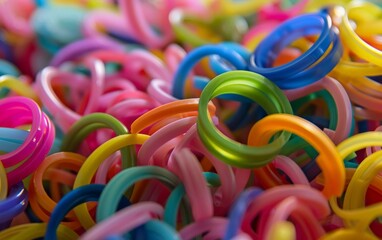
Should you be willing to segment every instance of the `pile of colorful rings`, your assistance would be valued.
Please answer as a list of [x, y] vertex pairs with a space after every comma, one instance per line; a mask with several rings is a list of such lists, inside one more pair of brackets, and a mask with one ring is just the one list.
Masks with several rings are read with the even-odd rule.
[[382, 5], [380, 1], [322, 0], [121, 0], [117, 1], [107, 0], [2, 0], [0, 7], [0, 239], [79, 239], [88, 240], [157, 239], [259, 239], [263, 240], [322, 239], [382, 239]]

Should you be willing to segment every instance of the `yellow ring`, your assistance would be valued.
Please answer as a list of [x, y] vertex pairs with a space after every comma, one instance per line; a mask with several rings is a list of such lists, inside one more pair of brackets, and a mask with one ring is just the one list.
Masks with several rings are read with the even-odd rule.
[[[91, 183], [92, 178], [103, 161], [115, 152], [122, 148], [132, 145], [137, 144], [142, 145], [149, 137], [149, 135], [139, 134], [123, 134], [125, 135], [120, 135], [109, 140], [104, 143], [95, 150], [92, 153], [85, 161], [78, 173], [76, 179], [74, 183], [73, 189], [86, 185]], [[85, 229], [91, 228], [95, 223], [88, 211], [86, 204], [82, 204], [73, 209], [80, 222]]]

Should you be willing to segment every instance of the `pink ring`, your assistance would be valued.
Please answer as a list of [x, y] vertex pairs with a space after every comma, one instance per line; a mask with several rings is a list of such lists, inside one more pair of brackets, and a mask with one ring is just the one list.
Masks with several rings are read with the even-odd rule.
[[259, 234], [259, 238], [264, 239], [269, 239], [272, 230], [274, 225], [278, 222], [286, 221], [290, 215], [297, 214], [304, 220], [302, 227], [308, 231], [311, 239], [318, 239], [326, 233], [315, 217], [311, 212], [311, 208], [315, 207], [302, 204], [296, 197], [289, 197], [284, 200], [280, 202], [277, 206], [273, 208], [269, 217], [266, 222], [266, 224], [263, 231], [259, 231], [264, 234]]
[[194, 221], [194, 222], [181, 229], [179, 233], [181, 239], [186, 240], [193, 239], [199, 235], [200, 235], [206, 232], [213, 232], [217, 231], [219, 234], [219, 236], [214, 236], [217, 237], [213, 239], [221, 239], [224, 237], [226, 226], [227, 228], [228, 221], [226, 218], [218, 217], [211, 217], [213, 218], [203, 219], [198, 221]]
[[163, 80], [159, 79], [153, 79], [149, 84], [147, 88], [147, 93], [151, 96], [157, 101], [161, 104], [164, 104], [172, 102], [177, 100], [176, 98], [172, 96], [171, 92], [172, 86], [168, 83]]
[[[37, 78], [37, 90], [44, 105], [53, 116], [56, 122], [61, 128], [65, 132], [77, 121], [81, 118], [81, 114], [64, 105], [59, 99], [52, 89], [53, 81], [63, 82], [63, 80], [59, 78], [67, 78], [70, 82], [73, 78], [74, 74], [62, 72], [52, 67], [45, 67]], [[90, 65], [91, 75], [90, 95], [89, 100], [83, 113], [87, 114], [96, 111], [98, 107], [98, 102], [100, 97], [103, 92], [105, 71], [103, 63], [98, 60], [91, 60], [89, 59], [85, 61], [85, 65]], [[77, 85], [73, 82], [69, 86], [77, 88], [82, 87], [79, 81]]]
[[133, 229], [139, 226], [156, 217], [162, 217], [164, 211], [162, 206], [156, 203], [152, 202], [140, 202], [125, 208], [117, 212], [111, 217], [97, 224], [88, 231], [81, 236], [81, 240], [103, 239], [110, 235], [116, 234], [120, 235]]
[[213, 206], [212, 197], [206, 181], [202, 173], [203, 171], [198, 161], [192, 152], [187, 148], [183, 148], [179, 150], [174, 150], [172, 153], [173, 156], [168, 163], [169, 169], [175, 173], [181, 180], [184, 186], [191, 205], [193, 216], [195, 221], [211, 218], [214, 215], [213, 210]]
[[14, 127], [25, 124], [31, 123], [31, 130], [24, 142], [14, 151], [5, 154], [0, 156], [0, 160], [6, 168], [14, 166], [22, 162], [22, 164], [7, 173], [8, 183], [10, 186], [22, 180], [33, 172], [43, 160], [48, 153], [53, 143], [55, 135], [54, 129], [48, 117], [44, 114], [33, 100], [23, 97], [10, 97], [0, 101], [0, 107], [4, 112], [0, 119], [0, 126], [10, 127]]
[[352, 112], [351, 110], [352, 106], [347, 93], [343, 86], [339, 82], [334, 79], [330, 77], [326, 77], [314, 83], [304, 87], [290, 90], [285, 90], [284, 92], [290, 101], [300, 98], [314, 92], [318, 91], [322, 89], [326, 89], [330, 93], [334, 99], [337, 108], [338, 116], [337, 126], [335, 131], [331, 137], [329, 132], [332, 130], [326, 129], [323, 131], [326, 133], [332, 138], [333, 142], [337, 144], [347, 138], [351, 128], [352, 120]]
[[273, 207], [285, 199], [289, 197], [296, 197], [303, 204], [307, 206], [315, 206], [312, 208], [312, 212], [316, 219], [323, 219], [330, 214], [330, 208], [324, 196], [319, 191], [312, 188], [308, 186], [302, 185], [282, 185], [269, 189], [260, 195], [256, 199], [256, 204], [251, 204], [248, 209], [243, 221], [242, 227], [245, 233], [250, 233], [255, 234], [252, 229], [251, 224], [252, 220], [262, 211]]
[[278, 155], [272, 162], [272, 164], [277, 168], [283, 171], [291, 180], [293, 184], [300, 184], [308, 186], [310, 186], [309, 182], [307, 178], [299, 166], [290, 158], [286, 156], [284, 156]]
[[[5, 168], [15, 165], [22, 159], [27, 158], [33, 151], [39, 142], [43, 137], [45, 128], [47, 127], [46, 123], [43, 118], [43, 114], [37, 104], [32, 100], [27, 98], [21, 97], [11, 97], [0, 100], [0, 107], [2, 110], [2, 115], [0, 118], [0, 125], [6, 127], [14, 127], [31, 122], [32, 123], [30, 132], [24, 142], [19, 148], [12, 152], [0, 155], [0, 159], [2, 162]], [[17, 117], [21, 114], [25, 115], [22, 118]]]
[[[198, 135], [196, 125], [193, 125], [187, 132], [178, 144], [174, 147], [174, 152], [180, 149], [188, 147], [193, 151], [201, 153], [210, 160], [215, 169], [219, 176], [221, 181], [221, 187], [219, 187], [215, 193], [214, 198], [216, 215], [222, 215], [226, 214], [230, 206], [233, 202], [235, 197], [244, 189], [250, 176], [250, 170], [244, 169], [232, 168], [232, 167], [222, 163], [219, 159], [216, 158], [205, 148]], [[173, 156], [174, 155], [170, 155], [170, 162]]]
[[134, 32], [141, 42], [145, 43], [145, 45], [151, 48], [160, 48], [169, 43], [173, 39], [173, 34], [171, 26], [169, 21], [168, 16], [170, 12], [175, 6], [173, 1], [169, 0], [164, 2], [164, 9], [161, 13], [158, 9], [154, 15], [160, 16], [161, 18], [157, 20], [158, 25], [162, 27], [161, 32], [163, 33], [160, 35], [156, 34], [151, 28], [150, 24], [146, 18], [153, 17], [147, 13], [148, 9], [145, 10], [142, 5], [142, 2], [138, 0], [121, 0], [120, 3], [120, 8], [122, 9], [122, 13], [126, 20], [124, 20], [130, 24], [133, 34]]
[[185, 133], [189, 130], [188, 129], [196, 123], [196, 117], [187, 117], [173, 122], [160, 129], [153, 134], [141, 147], [137, 157], [137, 165], [140, 166], [150, 165], [151, 159], [154, 155], [155, 151], [165, 143], [176, 137]]

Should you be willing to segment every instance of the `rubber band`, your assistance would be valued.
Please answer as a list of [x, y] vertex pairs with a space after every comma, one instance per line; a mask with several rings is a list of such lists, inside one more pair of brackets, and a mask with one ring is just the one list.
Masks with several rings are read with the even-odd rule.
[[[346, 223], [351, 224], [351, 220], [355, 221], [359, 219], [362, 214], [362, 224], [358, 224], [358, 229], [366, 227], [373, 220], [380, 215], [380, 205], [368, 206], [367, 208], [359, 209], [344, 210], [340, 209], [337, 203], [335, 198], [330, 198], [330, 204], [333, 210], [336, 214], [342, 218], [347, 220]], [[380, 146], [380, 141], [378, 140], [382, 136], [380, 132], [369, 132], [365, 133], [361, 133], [353, 136], [344, 141], [336, 147], [337, 148], [343, 159], [352, 152], [371, 146]], [[378, 162], [373, 160], [373, 158], [380, 155], [375, 153], [376, 155], [373, 154], [369, 156], [370, 160], [365, 162], [362, 166], [367, 166], [368, 162], [374, 163], [378, 164]], [[367, 178], [363, 184], [368, 184], [371, 180], [374, 173]], [[362, 167], [359, 172], [362, 176], [362, 171], [368, 170]], [[352, 195], [354, 191], [354, 188], [351, 188], [350, 193]], [[378, 169], [374, 169], [375, 172]], [[355, 182], [357, 182], [355, 177]]]
[[[137, 144], [143, 144], [147, 140], [148, 136], [140, 134], [126, 134], [124, 135], [117, 136], [109, 140], [100, 146], [95, 150], [91, 154], [84, 163], [78, 173], [74, 185], [74, 189], [84, 185], [89, 184], [91, 180], [101, 163], [109, 156], [113, 153], [122, 148], [130, 145]], [[90, 216], [84, 205], [80, 205], [74, 210], [83, 227], [87, 229], [94, 225], [94, 222]]]
[[[317, 219], [324, 219], [330, 214], [330, 209], [327, 201], [323, 195], [319, 191], [307, 186], [301, 185], [287, 185], [283, 186], [278, 186], [271, 189], [265, 191], [255, 199], [256, 204], [251, 204], [246, 211], [242, 225], [242, 229], [253, 237], [259, 233], [254, 233], [251, 224], [256, 217], [259, 217], [260, 222], [259, 224], [261, 228], [261, 220], [265, 223], [267, 218], [272, 215], [270, 213], [272, 209], [284, 200], [290, 197], [294, 197], [298, 199], [304, 206], [309, 207], [313, 215]], [[309, 235], [309, 231], [305, 233]], [[308, 220], [307, 224], [311, 223]]]
[[353, 16], [355, 17], [363, 12], [367, 13], [369, 16], [369, 18], [376, 18], [381, 11], [379, 7], [371, 3], [364, 3], [360, 4], [350, 4], [346, 9], [347, 14], [342, 17], [342, 21], [340, 25], [340, 33], [341, 39], [346, 46], [359, 56], [364, 59], [379, 66], [382, 66], [381, 56], [382, 56], [381, 52], [364, 42], [354, 31], [349, 21]]
[[[304, 14], [289, 20], [280, 25], [259, 44], [251, 57], [249, 68], [250, 70], [263, 75], [270, 79], [283, 89], [291, 89], [301, 87], [318, 80], [327, 75], [337, 64], [342, 54], [343, 50], [338, 37], [332, 25], [331, 20], [328, 15], [322, 14]], [[322, 29], [317, 41], [312, 45], [310, 49], [292, 61], [281, 66], [275, 67], [271, 67], [272, 63], [281, 50], [296, 38], [307, 35], [315, 34], [318, 29]]]
[[245, 61], [237, 52], [230, 49], [221, 45], [215, 46], [211, 45], [207, 45], [195, 49], [186, 55], [186, 56], [180, 64], [174, 76], [172, 92], [174, 96], [179, 99], [184, 99], [184, 87], [187, 75], [194, 65], [204, 57], [215, 54], [220, 56], [221, 58], [225, 59], [233, 65], [236, 69], [241, 70], [246, 70], [246, 65]]
[[202, 219], [204, 220], [197, 221], [181, 229], [179, 233], [181, 239], [188, 240], [194, 239], [196, 236], [204, 234], [206, 232], [215, 232], [220, 233], [220, 236], [217, 236], [217, 238], [221, 238], [223, 237], [224, 229], [226, 228], [227, 222], [228, 222], [226, 218], [218, 217], [213, 217], [215, 218]]
[[[31, 201], [31, 206], [37, 217], [46, 222], [52, 217], [48, 214], [53, 212], [57, 204], [46, 192], [43, 185], [43, 181], [47, 176], [44, 177], [44, 175], [48, 175], [49, 170], [52, 171], [52, 169], [67, 169], [76, 172], [79, 170], [86, 158], [78, 154], [66, 152], [61, 152], [49, 156], [43, 161], [39, 167], [32, 176], [31, 183], [29, 187]], [[80, 225], [74, 217], [73, 212], [69, 217], [71, 218], [69, 222], [66, 222], [63, 224], [73, 229], [78, 229]]]
[[[87, 239], [102, 238], [112, 234], [121, 234], [133, 229], [155, 217], [161, 217], [163, 214], [163, 207], [156, 203], [146, 202], [141, 202], [130, 206], [123, 209], [111, 217], [99, 224], [98, 224], [90, 230], [80, 237], [85, 240]], [[122, 221], [129, 223], [127, 224], [119, 225], [119, 224]], [[121, 227], [116, 227], [117, 225]]]
[[243, 220], [243, 217], [244, 213], [247, 209], [249, 204], [259, 196], [262, 192], [262, 190], [258, 188], [249, 188], [244, 191], [236, 201], [231, 210], [229, 216], [229, 220], [227, 228], [223, 239], [231, 239], [235, 236], [236, 236], [239, 230], [238, 230]]
[[148, 178], [156, 178], [159, 180], [161, 180], [171, 187], [176, 187], [179, 183], [179, 179], [174, 175], [170, 172], [162, 168], [153, 166], [146, 166], [144, 167], [140, 167], [130, 168], [125, 170], [121, 172], [112, 179], [105, 188], [106, 189], [102, 192], [97, 210], [97, 221], [102, 221], [109, 217], [115, 212], [116, 208], [116, 204], [114, 204], [114, 200], [110, 200], [110, 196], [114, 196], [118, 199], [122, 196], [125, 191], [136, 182]]
[[8, 194], [7, 198], [1, 201], [0, 202], [0, 211], [2, 212], [1, 225], [2, 228], [7, 227], [12, 219], [25, 210], [28, 200], [28, 196], [27, 192], [24, 187], [23, 183], [19, 182], [11, 187]]
[[[131, 128], [131, 133], [138, 133], [155, 123], [166, 118], [168, 118], [179, 115], [185, 115], [188, 113], [190, 114], [196, 112], [198, 109], [199, 103], [199, 99], [185, 99], [183, 100], [179, 100], [166, 104], [160, 106], [144, 114], [138, 118], [132, 123]], [[212, 103], [207, 106], [209, 113], [213, 116], [215, 113], [215, 107]]]
[[[20, 161], [22, 164], [15, 169], [8, 171], [7, 172], [8, 183], [10, 186], [22, 180], [35, 170], [48, 153], [53, 144], [55, 132], [49, 119], [44, 113], [42, 113], [38, 106], [33, 100], [22, 97], [13, 97], [0, 100], [0, 104], [5, 112], [0, 120], [0, 125], [8, 127], [14, 127], [32, 122], [32, 124], [30, 132], [24, 143], [19, 146], [16, 150], [7, 153], [0, 156], [0, 159], [6, 168], [17, 165]], [[20, 115], [23, 116], [21, 119]]]
[[0, 77], [0, 88], [7, 88], [13, 91], [22, 96], [27, 97], [34, 100], [34, 101], [40, 105], [41, 105], [40, 99], [39, 98], [34, 90], [27, 84], [12, 76], [8, 76], [6, 75]]
[[[284, 114], [274, 114], [266, 117], [258, 122], [252, 127], [248, 137], [248, 141], [249, 145], [257, 146], [268, 143], [269, 139], [276, 133], [282, 130], [285, 131], [289, 131], [302, 137], [312, 145], [320, 153], [316, 160], [322, 170], [325, 177], [325, 184], [322, 193], [328, 198], [334, 196], [338, 196], [343, 192], [345, 181], [345, 173], [344, 166], [339, 153], [336, 149], [333, 143], [323, 132], [311, 123], [296, 116]], [[329, 158], [331, 162], [327, 162]], [[256, 132], [256, 138], [254, 135]]]
[[[46, 106], [48, 110], [54, 117], [56, 122], [58, 122], [61, 128], [66, 132], [70, 127], [75, 122], [80, 119], [80, 114], [70, 109], [61, 102], [56, 94], [52, 89], [53, 79], [56, 76], [61, 73], [58, 70], [50, 67], [44, 69], [38, 77], [37, 80], [38, 91], [41, 96], [41, 100]], [[85, 114], [96, 110], [95, 108], [96, 102], [100, 96], [103, 90], [105, 71], [103, 63], [97, 60], [90, 60], [85, 62], [85, 64], [90, 66], [92, 74], [91, 91], [87, 105], [85, 109]]]
[[218, 95], [227, 94], [238, 94], [259, 103], [262, 107], [266, 109], [269, 114], [279, 112], [292, 113], [290, 105], [285, 96], [278, 87], [262, 76], [251, 72], [239, 71], [230, 71], [214, 78], [204, 89], [201, 95], [200, 99], [198, 119], [198, 130], [199, 136], [205, 146], [212, 154], [226, 163], [234, 166], [250, 168], [263, 166], [272, 160], [278, 153], [283, 145], [288, 141], [290, 134], [285, 132], [281, 133], [278, 138], [267, 146], [261, 147], [253, 147], [238, 143], [226, 137], [217, 131], [208, 116], [207, 109], [207, 105], [210, 100]]
[[169, 162], [169, 168], [177, 174], [180, 179], [183, 183], [188, 197], [189, 198], [194, 220], [196, 221], [214, 216], [213, 209], [213, 203], [211, 194], [208, 188], [207, 189], [207, 184], [202, 174], [202, 170], [196, 158], [189, 149], [185, 148], [178, 151], [173, 152], [174, 160]]
[[[73, 125], [65, 136], [62, 143], [61, 149], [64, 151], [72, 151], [76, 150], [81, 142], [93, 131], [97, 129], [106, 127], [111, 129], [118, 135], [128, 134], [127, 128], [119, 121], [115, 118], [107, 114], [99, 113], [94, 113], [83, 117]], [[125, 149], [121, 149], [122, 161], [122, 169], [127, 168], [135, 165], [135, 151], [131, 146]]]
[[104, 188], [104, 185], [95, 184], [91, 184], [86, 186], [81, 187], [74, 190], [69, 193], [62, 198], [53, 211], [50, 219], [49, 220], [45, 236], [45, 239], [57, 239], [56, 231], [58, 227], [63, 226], [60, 223], [71, 209], [80, 204], [85, 202], [98, 200], [100, 195]]
[[132, 1], [121, 1], [120, 5], [123, 15], [130, 24], [132, 31], [136, 34], [138, 38], [148, 46], [152, 48], [156, 48], [161, 47], [168, 43], [172, 38], [172, 33], [168, 17], [168, 15], [172, 9], [169, 1], [165, 1], [161, 7], [164, 8], [161, 12], [158, 8], [155, 13], [156, 14], [161, 17], [158, 19], [161, 29], [162, 27], [160, 36], [152, 30], [149, 25], [146, 21], [147, 17], [145, 18], [142, 12], [145, 12], [142, 6], [142, 2], [134, 0]]
[[77, 41], [67, 45], [58, 52], [51, 61], [51, 66], [56, 67], [60, 66], [63, 63], [67, 61], [73, 60], [73, 58], [86, 54], [93, 51], [102, 49], [117, 50], [121, 50], [121, 46], [116, 43], [104, 38], [92, 38], [90, 39], [85, 39]]

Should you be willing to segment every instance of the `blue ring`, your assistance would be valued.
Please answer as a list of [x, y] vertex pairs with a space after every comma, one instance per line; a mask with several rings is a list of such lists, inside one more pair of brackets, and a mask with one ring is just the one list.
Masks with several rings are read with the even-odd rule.
[[[105, 185], [97, 184], [88, 184], [90, 185], [83, 186], [75, 189], [71, 191], [60, 200], [57, 204], [52, 213], [47, 226], [47, 230], [44, 239], [48, 240], [56, 240], [57, 238], [56, 231], [60, 223], [69, 212], [75, 207], [83, 203], [91, 201], [98, 201], [101, 194], [105, 187]], [[126, 198], [122, 198], [120, 203], [120, 207], [124, 207], [130, 205], [130, 202]]]
[[3, 223], [7, 222], [11, 220], [19, 214], [24, 211], [27, 205], [28, 201], [28, 193], [24, 186], [22, 182], [20, 182], [12, 186], [6, 199], [0, 201], [0, 207], [1, 217], [0, 222]]
[[251, 187], [253, 188], [249, 188], [242, 193], [240, 195], [231, 209], [229, 215], [229, 221], [228, 223], [226, 232], [223, 239], [225, 240], [229, 240], [236, 236], [238, 232], [242, 222], [244, 216], [247, 209], [251, 202], [259, 196], [259, 195], [264, 191], [259, 188]]
[[184, 87], [187, 76], [192, 68], [196, 64], [203, 58], [210, 55], [218, 55], [225, 59], [237, 69], [240, 70], [244, 70], [247, 68], [247, 64], [243, 58], [235, 51], [229, 48], [225, 47], [221, 45], [204, 45], [193, 50], [189, 53], [185, 57], [180, 64], [174, 76], [172, 89], [172, 93], [175, 98], [182, 99], [184, 98]]
[[[320, 13], [314, 13], [310, 14], [304, 14], [289, 20], [280, 25], [260, 43], [251, 56], [249, 66], [250, 70], [260, 74], [272, 80], [282, 80], [293, 76], [306, 69], [320, 59], [327, 50], [333, 41], [333, 34], [329, 34], [334, 30], [331, 28], [332, 24], [330, 17], [326, 14]], [[291, 43], [292, 41], [301, 37], [318, 33], [322, 31], [316, 42], [312, 45], [310, 49], [294, 60], [281, 66], [270, 68], [271, 63], [275, 60], [281, 50]]]
[[[217, 55], [213, 55], [209, 57], [209, 64], [211, 68], [215, 73], [217, 75], [233, 70], [232, 66], [228, 66], [225, 62], [222, 62], [223, 59]], [[251, 55], [242, 45], [234, 42], [223, 42], [225, 43], [220, 43], [219, 46], [227, 47], [228, 48], [232, 49], [236, 52], [248, 63]]]
[[342, 56], [343, 52], [343, 48], [338, 35], [334, 33], [334, 39], [333, 43], [332, 48], [328, 54], [319, 62], [312, 67], [295, 75], [288, 79], [287, 78], [280, 81], [274, 81], [274, 83], [282, 89], [292, 89], [302, 87], [317, 81], [321, 79], [331, 72], [333, 68], [337, 65]]

